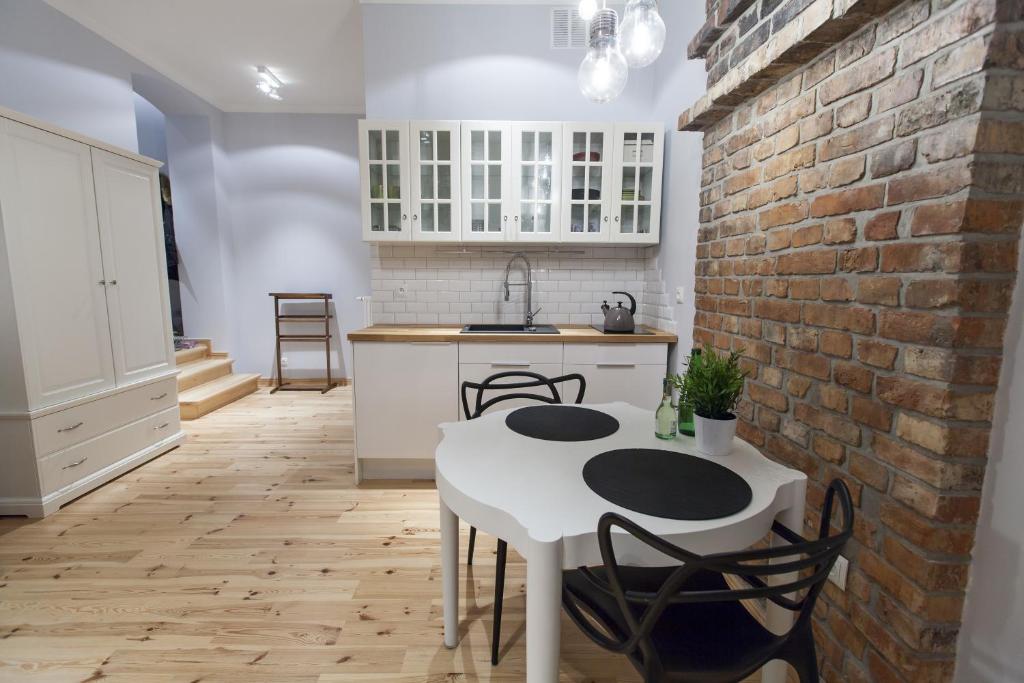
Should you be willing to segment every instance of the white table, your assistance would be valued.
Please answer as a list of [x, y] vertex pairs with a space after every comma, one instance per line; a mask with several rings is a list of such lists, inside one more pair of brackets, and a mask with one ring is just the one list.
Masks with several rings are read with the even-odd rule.
[[[615, 416], [621, 429], [606, 439], [573, 443], [544, 441], [518, 435], [504, 424], [509, 410], [498, 411], [474, 420], [440, 425], [444, 435], [436, 453], [436, 478], [440, 501], [445, 646], [453, 649], [458, 643], [459, 519], [509, 543], [527, 560], [527, 683], [552, 683], [558, 680], [562, 570], [602, 564], [596, 532], [600, 515], [610, 511], [619, 513], [670, 542], [700, 554], [741, 550], [764, 538], [775, 518], [798, 533], [802, 530], [807, 476], [768, 460], [753, 447], [737, 438], [731, 455], [710, 459], [734, 471], [747, 481], [753, 492], [751, 504], [740, 513], [712, 521], [681, 521], [647, 516], [616, 506], [591, 491], [582, 478], [582, 467], [591, 457], [605, 451], [622, 448], [663, 448], [698, 455], [693, 438], [682, 436], [671, 442], [655, 438], [653, 413], [622, 403], [588, 406]], [[675, 563], [622, 532], [614, 545], [621, 564], [651, 566]], [[779, 634], [791, 626], [791, 614], [769, 602], [768, 626]], [[785, 681], [785, 666], [777, 660], [766, 667], [764, 681], [772, 683]]]

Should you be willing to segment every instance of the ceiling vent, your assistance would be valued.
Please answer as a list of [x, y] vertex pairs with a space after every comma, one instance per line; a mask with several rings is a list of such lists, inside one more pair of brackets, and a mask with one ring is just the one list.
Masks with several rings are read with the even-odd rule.
[[551, 10], [551, 48], [556, 49], [585, 49], [587, 45], [587, 22], [581, 18], [577, 9], [572, 7], [565, 8], [555, 8]]

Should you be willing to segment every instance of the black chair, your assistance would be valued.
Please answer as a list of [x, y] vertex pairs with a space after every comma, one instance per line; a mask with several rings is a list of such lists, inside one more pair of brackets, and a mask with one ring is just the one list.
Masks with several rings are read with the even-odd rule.
[[[507, 371], [490, 376], [480, 383], [464, 382], [461, 388], [461, 398], [466, 420], [475, 419], [497, 404], [510, 400], [523, 399], [552, 404], [564, 403], [557, 385], [574, 381], [580, 383], [575, 403], [582, 403], [586, 388], [585, 378], [579, 374], [572, 374], [554, 378], [548, 378], [540, 374], [526, 371]], [[507, 542], [499, 538], [497, 552], [491, 661], [493, 665], [497, 665], [504, 583], [507, 553]], [[471, 525], [467, 564], [472, 565], [477, 529]], [[521, 390], [542, 388], [546, 388], [550, 394], [526, 392]], [[471, 411], [468, 395], [472, 391], [477, 392]], [[502, 392], [485, 400], [486, 392]]]
[[[604, 567], [565, 571], [563, 579], [563, 607], [579, 628], [593, 641], [609, 651], [627, 655], [646, 682], [679, 681], [706, 683], [739, 682], [773, 659], [782, 659], [794, 667], [802, 683], [819, 682], [812, 624], [813, 606], [841, 549], [852, 534], [853, 508], [848, 487], [840, 480], [834, 480], [827, 490], [818, 540], [809, 541], [776, 522], [772, 531], [791, 545], [703, 556], [696, 555], [666, 542], [619, 515], [607, 512], [599, 521], [598, 536]], [[612, 527], [620, 527], [637, 540], [685, 564], [658, 568], [625, 567], [618, 565], [612, 543]], [[785, 635], [777, 636], [761, 625], [739, 601], [765, 599], [797, 614], [793, 626]], [[830, 534], [834, 499], [838, 498], [844, 521], [838, 533]], [[767, 580], [785, 574], [778, 585], [768, 585]], [[734, 586], [727, 583], [726, 576], [732, 577]]]

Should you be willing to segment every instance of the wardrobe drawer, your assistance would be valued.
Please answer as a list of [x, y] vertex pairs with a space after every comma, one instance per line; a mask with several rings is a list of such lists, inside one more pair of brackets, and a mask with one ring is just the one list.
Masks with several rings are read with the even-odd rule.
[[160, 441], [173, 435], [179, 431], [179, 415], [177, 406], [166, 410], [49, 456], [39, 461], [40, 477], [43, 495], [51, 493], [88, 476]]
[[535, 342], [531, 343], [459, 343], [459, 364], [490, 364], [494, 363], [503, 366], [522, 366], [526, 364], [562, 364], [562, 344], [549, 342]]
[[667, 366], [668, 352], [667, 344], [657, 343], [596, 343], [592, 344], [566, 344], [564, 348], [564, 362], [567, 366], [571, 364], [588, 365], [656, 365]]
[[133, 388], [36, 419], [32, 424], [37, 459], [41, 457], [83, 442], [141, 418], [177, 405], [176, 378], [172, 376], [157, 382]]

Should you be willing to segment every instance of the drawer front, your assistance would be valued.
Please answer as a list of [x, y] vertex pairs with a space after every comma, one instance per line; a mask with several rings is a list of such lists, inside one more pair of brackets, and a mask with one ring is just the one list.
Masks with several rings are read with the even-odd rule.
[[537, 364], [562, 364], [563, 345], [559, 343], [459, 343], [459, 363], [464, 364], [486, 364], [497, 363], [507, 365], [521, 365], [526, 363]]
[[566, 365], [572, 364], [587, 365], [659, 365], [667, 368], [668, 352], [668, 344], [656, 343], [596, 343], [594, 344], [566, 344], [564, 348], [564, 361]]
[[[499, 363], [485, 364], [460, 364], [459, 373], [459, 388], [460, 392], [458, 408], [460, 421], [466, 418], [461, 402], [461, 384], [466, 381], [478, 383], [497, 373], [512, 371], [524, 371], [536, 373], [551, 378], [562, 375], [562, 364], [536, 363], [529, 363], [513, 365]], [[484, 401], [506, 393], [536, 393], [541, 395], [550, 396], [549, 390], [544, 387], [533, 389], [520, 389], [509, 392], [501, 391], [488, 391], [484, 397]], [[538, 402], [524, 399], [516, 399], [502, 402], [494, 406], [491, 410], [500, 410], [538, 404]], [[566, 391], [559, 390], [565, 402], [574, 402], [579, 383], [573, 382], [565, 385]], [[475, 408], [476, 390], [470, 390], [467, 394], [467, 400], [471, 411]]]
[[662, 396], [662, 385], [666, 372], [664, 367], [656, 365], [638, 365], [631, 367], [626, 366], [568, 365], [564, 367], [566, 373], [579, 373], [586, 379], [587, 385], [585, 404], [596, 404], [620, 401], [648, 410], [655, 410], [660, 403]]
[[41, 457], [83, 442], [144, 417], [177, 405], [176, 378], [172, 376], [158, 382], [134, 388], [42, 417], [33, 421], [33, 432], [37, 457]]
[[175, 434], [179, 431], [179, 414], [176, 406], [42, 459], [39, 463], [41, 481], [44, 495], [51, 493], [88, 476], [141, 450]]

